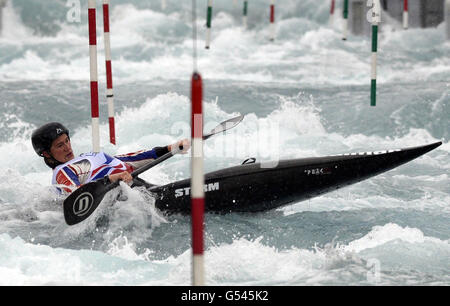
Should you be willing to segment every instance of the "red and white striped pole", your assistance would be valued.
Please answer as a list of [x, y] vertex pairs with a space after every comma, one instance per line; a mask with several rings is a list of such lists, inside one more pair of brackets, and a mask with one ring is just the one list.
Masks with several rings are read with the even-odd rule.
[[335, 4], [335, 0], [331, 0], [330, 15], [329, 23], [332, 25], [334, 22], [334, 18]]
[[408, 25], [409, 23], [408, 19], [409, 15], [408, 6], [408, 0], [404, 0], [403, 18], [403, 27], [404, 29], [408, 29]]
[[92, 131], [93, 152], [100, 152], [99, 122], [99, 110], [98, 87], [98, 81], [97, 58], [97, 49], [96, 26], [96, 0], [88, 0], [88, 13], [89, 35], [90, 68], [90, 81], [91, 103]]
[[202, 80], [200, 74], [194, 71], [192, 78], [191, 91], [192, 110], [191, 115], [191, 135], [192, 139], [191, 166], [192, 175], [191, 180], [191, 207], [192, 229], [193, 268], [193, 285], [198, 286], [204, 285], [204, 261], [203, 257], [204, 247], [204, 240], [203, 236], [204, 226], [204, 183], [203, 160], [203, 124], [202, 101]]
[[275, 37], [275, 0], [271, 0], [270, 11], [270, 40], [273, 41], [274, 41]]
[[110, 0], [103, 0], [103, 11], [104, 33], [105, 56], [106, 66], [106, 84], [107, 86], [106, 93], [108, 108], [109, 129], [110, 139], [110, 143], [116, 144], [115, 130], [114, 107], [114, 99], [113, 90], [112, 73], [111, 56], [110, 35], [109, 8]]

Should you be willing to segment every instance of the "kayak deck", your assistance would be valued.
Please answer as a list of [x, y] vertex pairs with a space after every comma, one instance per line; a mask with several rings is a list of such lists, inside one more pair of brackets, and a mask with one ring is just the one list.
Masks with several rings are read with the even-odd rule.
[[[414, 159], [434, 149], [443, 143], [437, 142], [432, 144], [409, 148], [385, 151], [346, 154], [333, 156], [305, 158], [279, 161], [272, 167], [266, 163], [259, 163], [245, 164], [216, 171], [205, 174], [205, 211], [218, 213], [241, 212], [258, 212], [274, 209], [292, 203], [312, 198], [320, 195], [364, 180], [397, 167]], [[189, 214], [191, 209], [190, 196], [190, 178], [161, 186], [148, 185], [147, 189], [155, 195], [155, 205], [158, 209], [171, 213]]]

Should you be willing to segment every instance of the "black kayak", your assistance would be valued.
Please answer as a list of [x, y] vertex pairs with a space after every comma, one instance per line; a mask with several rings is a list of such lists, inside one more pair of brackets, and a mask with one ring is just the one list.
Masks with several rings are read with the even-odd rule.
[[[402, 149], [360, 153], [352, 153], [334, 156], [304, 158], [280, 161], [273, 167], [266, 163], [247, 162], [241, 165], [212, 172], [205, 174], [205, 211], [217, 213], [242, 212], [259, 212], [274, 209], [290, 203], [302, 201], [361, 181], [397, 167], [414, 159], [440, 146], [443, 142], [437, 142], [432, 144]], [[190, 198], [190, 178], [161, 186], [148, 185], [148, 190], [155, 195], [155, 206], [159, 209], [168, 213], [189, 214], [191, 209]]]

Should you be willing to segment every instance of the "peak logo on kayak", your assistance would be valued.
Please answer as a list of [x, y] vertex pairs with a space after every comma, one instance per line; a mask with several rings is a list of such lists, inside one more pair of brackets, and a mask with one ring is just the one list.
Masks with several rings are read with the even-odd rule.
[[[209, 183], [204, 185], [204, 192], [214, 191], [218, 191], [220, 188], [220, 186], [219, 182], [215, 182], [213, 183]], [[175, 197], [177, 198], [182, 196], [186, 196], [190, 195], [190, 187], [185, 187], [187, 188], [180, 188], [175, 190]]]
[[313, 168], [315, 169], [310, 169], [304, 170], [304, 173], [307, 175], [321, 175], [330, 174], [332, 173], [330, 168]]

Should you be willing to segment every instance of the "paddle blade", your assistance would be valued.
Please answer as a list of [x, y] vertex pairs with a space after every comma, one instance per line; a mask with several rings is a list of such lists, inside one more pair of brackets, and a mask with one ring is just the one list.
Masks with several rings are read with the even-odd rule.
[[84, 220], [89, 217], [98, 206], [102, 200], [105, 195], [111, 188], [100, 181], [95, 181], [80, 187], [70, 194], [65, 200], [63, 206], [65, 220], [68, 225], [73, 225], [78, 223]]
[[209, 134], [204, 135], [203, 138], [205, 140], [212, 136], [213, 135], [223, 132], [232, 128], [239, 124], [243, 119], [245, 117], [242, 115], [236, 117], [225, 121], [221, 123], [213, 129], [211, 130]]

